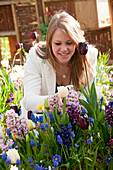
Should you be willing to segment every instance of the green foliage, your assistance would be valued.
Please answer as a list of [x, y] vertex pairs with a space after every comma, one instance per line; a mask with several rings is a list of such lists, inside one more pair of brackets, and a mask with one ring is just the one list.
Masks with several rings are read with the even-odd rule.
[[96, 82], [96, 86], [101, 86], [102, 88], [103, 95], [104, 99], [108, 98], [110, 96], [109, 91], [110, 88], [112, 88], [113, 82], [113, 72], [112, 67], [113, 69], [113, 64], [109, 65], [108, 66], [108, 62], [110, 57], [110, 51], [108, 51], [108, 52], [104, 54], [104, 52], [102, 55], [100, 51], [99, 56], [97, 60], [97, 67]]
[[9, 45], [8, 37], [2, 37], [4, 38], [0, 37], [0, 45], [1, 51], [2, 59], [10, 59], [11, 57], [11, 55]]
[[41, 22], [40, 20], [40, 27], [38, 27], [38, 29], [41, 33], [42, 37], [42, 40], [45, 40], [47, 31], [51, 17], [51, 13], [50, 12], [46, 12], [48, 13], [45, 13], [44, 17], [45, 15], [45, 24], [42, 19], [43, 18], [40, 18]]
[[[0, 101], [0, 113], [6, 112], [10, 107], [11, 102], [14, 105], [18, 105], [23, 96], [22, 87], [22, 86], [16, 90], [15, 89], [15, 83], [13, 82], [12, 81], [9, 76], [7, 71], [6, 70], [2, 65], [1, 67], [0, 78], [1, 82], [0, 87], [1, 85]], [[10, 98], [9, 94], [12, 93], [14, 98], [16, 99], [12, 100], [11, 100], [11, 96]], [[8, 98], [11, 101], [9, 102], [7, 104], [6, 100], [7, 101]]]

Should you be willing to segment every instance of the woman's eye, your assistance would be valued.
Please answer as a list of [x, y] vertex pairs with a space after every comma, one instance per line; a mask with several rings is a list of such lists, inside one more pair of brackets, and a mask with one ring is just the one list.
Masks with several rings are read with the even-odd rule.
[[61, 45], [61, 43], [55, 43], [55, 45]]
[[71, 45], [73, 43], [71, 42], [67, 42], [67, 45]]

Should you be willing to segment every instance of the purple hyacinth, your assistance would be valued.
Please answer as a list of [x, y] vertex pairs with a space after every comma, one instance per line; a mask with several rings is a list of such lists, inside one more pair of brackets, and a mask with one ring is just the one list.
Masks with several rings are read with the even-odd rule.
[[23, 117], [18, 116], [17, 112], [16, 114], [14, 110], [15, 109], [11, 109], [6, 112], [7, 117], [6, 121], [7, 125], [8, 126], [10, 131], [13, 135], [17, 135], [17, 138], [22, 139], [23, 139], [23, 135], [27, 134], [28, 132], [28, 128], [27, 123], [25, 118]]
[[109, 125], [110, 123], [110, 126], [113, 126], [113, 108], [112, 103], [113, 102], [109, 103], [110, 104], [106, 106], [105, 115], [104, 120], [108, 122]]
[[[62, 131], [58, 130], [56, 132], [57, 137], [59, 135], [62, 140], [64, 145], [68, 147], [66, 148], [70, 149], [71, 145], [71, 143], [70, 130], [67, 128], [69, 127], [65, 127], [61, 125], [60, 128], [61, 126], [61, 130]], [[58, 144], [61, 149], [63, 147], [59, 144]]]
[[77, 118], [79, 114], [80, 116], [81, 110], [81, 106], [78, 100], [78, 96], [77, 92], [73, 90], [70, 88], [69, 87], [69, 92], [67, 97], [66, 100], [66, 110], [69, 116], [69, 120], [71, 121], [72, 125], [72, 126], [76, 124], [77, 122]]
[[113, 150], [113, 139], [110, 139], [108, 143], [107, 143], [111, 150]]

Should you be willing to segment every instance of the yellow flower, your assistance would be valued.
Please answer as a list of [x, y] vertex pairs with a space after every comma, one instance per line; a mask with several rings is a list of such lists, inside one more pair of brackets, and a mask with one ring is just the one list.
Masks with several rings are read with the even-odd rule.
[[13, 138], [15, 141], [17, 137], [17, 135], [14, 135]]
[[31, 130], [33, 129], [33, 124], [31, 120], [27, 120], [27, 125], [30, 131]]
[[39, 106], [36, 106], [40, 109], [38, 110], [43, 110], [44, 107], [43, 104], [39, 104]]

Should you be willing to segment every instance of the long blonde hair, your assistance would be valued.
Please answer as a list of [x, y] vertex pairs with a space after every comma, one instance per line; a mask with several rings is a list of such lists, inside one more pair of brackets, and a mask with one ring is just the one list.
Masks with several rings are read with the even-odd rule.
[[[36, 47], [38, 47], [36, 51], [39, 56], [44, 59], [48, 59], [48, 60], [53, 67], [55, 71], [58, 69], [58, 64], [56, 59], [52, 51], [51, 43], [52, 37], [56, 29], [59, 28], [63, 30], [68, 36], [72, 41], [72, 42], [78, 46], [79, 41], [80, 42], [84, 42], [85, 40], [84, 33], [80, 28], [80, 26], [77, 20], [74, 19], [71, 15], [64, 11], [58, 11], [58, 12], [54, 14], [54, 15], [51, 19], [49, 24], [46, 36], [46, 42], [45, 46], [39, 48], [39, 46]], [[81, 84], [85, 86], [86, 86], [86, 77], [84, 65], [83, 57], [79, 52], [77, 47], [75, 51], [75, 52], [71, 59], [70, 63], [71, 67], [71, 80], [75, 90], [80, 90], [79, 85]], [[87, 69], [90, 74], [90, 66], [88, 62], [86, 57], [85, 56], [86, 61]]]

